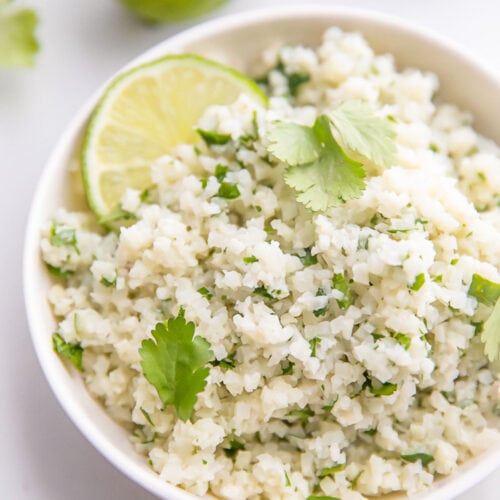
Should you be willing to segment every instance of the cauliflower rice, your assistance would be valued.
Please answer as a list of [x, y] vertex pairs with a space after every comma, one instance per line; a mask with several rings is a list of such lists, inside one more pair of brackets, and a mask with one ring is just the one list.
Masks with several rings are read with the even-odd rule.
[[[400, 490], [412, 494], [429, 486], [437, 476], [453, 473], [459, 465], [499, 440], [500, 377], [488, 362], [476, 331], [486, 312], [467, 292], [474, 272], [499, 283], [500, 245], [499, 227], [500, 149], [471, 128], [471, 117], [453, 106], [432, 101], [439, 85], [435, 75], [412, 69], [397, 71], [391, 55], [375, 55], [361, 35], [330, 28], [318, 49], [289, 46], [269, 49], [262, 57], [271, 101], [267, 110], [243, 95], [232, 106], [212, 106], [200, 122], [199, 128], [232, 135], [228, 145], [183, 145], [151, 166], [154, 185], [146, 198], [129, 189], [122, 199], [122, 209], [136, 215], [134, 224], [106, 234], [90, 214], [59, 210], [43, 230], [41, 250], [47, 264], [72, 273], [66, 282], [53, 285], [48, 296], [58, 323], [57, 332], [68, 342], [78, 342], [83, 348], [83, 376], [88, 389], [116, 420], [130, 429], [131, 439], [162, 479], [198, 495], [209, 493], [225, 499], [304, 499], [313, 494], [353, 500]], [[398, 163], [380, 172], [371, 172], [363, 196], [323, 213], [312, 213], [299, 203], [282, 179], [285, 166], [267, 153], [266, 129], [277, 119], [312, 125], [316, 116], [353, 97], [371, 103], [379, 115], [394, 117]], [[177, 314], [181, 307], [210, 346], [218, 362], [212, 363], [205, 390], [200, 393], [190, 422], [179, 421], [172, 406], [164, 408], [154, 387], [143, 377], [138, 349], [157, 323]], [[214, 173], [219, 164], [227, 166], [226, 180], [237, 185], [241, 196], [235, 199], [215, 197], [220, 184]], [[75, 230], [76, 245], [54, 247], [49, 240], [52, 224]], [[287, 74], [308, 75], [291, 98]], [[332, 285], [339, 274], [347, 280], [349, 292], [344, 293]], [[431, 455], [432, 461], [401, 459], [416, 452]], [[373, 386], [393, 388], [385, 394], [373, 390]], [[425, 282], [413, 286], [422, 274]]]

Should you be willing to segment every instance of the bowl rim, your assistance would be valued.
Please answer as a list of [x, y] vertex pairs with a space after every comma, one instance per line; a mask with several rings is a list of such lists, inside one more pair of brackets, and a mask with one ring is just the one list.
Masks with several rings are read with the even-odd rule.
[[[33, 304], [41, 300], [39, 291], [31, 286], [31, 278], [36, 272], [39, 255], [39, 227], [36, 216], [37, 208], [41, 206], [43, 195], [49, 187], [50, 180], [73, 143], [75, 138], [80, 135], [91, 111], [97, 103], [105, 87], [119, 74], [134, 66], [152, 59], [161, 51], [168, 52], [182, 46], [237, 27], [251, 25], [261, 21], [294, 19], [304, 15], [324, 15], [376, 23], [401, 30], [417, 38], [423, 38], [449, 52], [492, 82], [500, 89], [500, 72], [490, 69], [483, 59], [458, 43], [432, 30], [397, 16], [368, 9], [333, 5], [314, 4], [310, 5], [278, 6], [253, 9], [222, 16], [200, 23], [162, 41], [135, 57], [113, 74], [90, 95], [65, 127], [42, 169], [31, 204], [24, 239], [23, 262], [23, 291], [25, 307], [31, 337], [39, 363], [53, 393], [68, 417], [95, 449], [128, 478], [156, 496], [176, 500], [183, 500], [199, 498], [164, 481], [151, 470], [141, 469], [122, 451], [109, 446], [108, 437], [94, 422], [79, 411], [79, 405], [67, 384], [62, 384], [53, 367], [52, 349], [45, 329], [39, 325]], [[479, 456], [477, 463], [463, 472], [452, 477], [450, 481], [437, 487], [435, 491], [424, 492], [414, 497], [429, 500], [441, 500], [455, 496], [483, 479], [500, 465], [500, 445]]]

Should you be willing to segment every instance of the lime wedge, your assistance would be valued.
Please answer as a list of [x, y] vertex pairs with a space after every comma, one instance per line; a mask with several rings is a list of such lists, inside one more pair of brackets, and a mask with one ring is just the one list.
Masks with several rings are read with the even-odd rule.
[[127, 187], [143, 191], [151, 185], [150, 168], [153, 161], [170, 152], [178, 144], [195, 144], [200, 138], [194, 127], [209, 105], [232, 104], [243, 92], [262, 105], [267, 105], [267, 98], [253, 81], [233, 69], [195, 55], [171, 55], [132, 69], [116, 78], [110, 85], [92, 115], [85, 136], [82, 151], [83, 180], [88, 203], [100, 222], [106, 223], [119, 208], [120, 200]]

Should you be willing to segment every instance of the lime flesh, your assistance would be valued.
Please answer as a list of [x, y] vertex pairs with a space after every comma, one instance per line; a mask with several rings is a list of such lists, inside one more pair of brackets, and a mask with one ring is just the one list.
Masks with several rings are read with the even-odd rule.
[[135, 68], [117, 77], [109, 86], [93, 114], [87, 129], [82, 150], [82, 162], [84, 185], [89, 205], [101, 222], [105, 222], [120, 205], [120, 200], [128, 187], [141, 191], [151, 186], [150, 168], [153, 161], [170, 152], [179, 144], [194, 144], [200, 139], [194, 128], [200, 118], [211, 104], [231, 104], [244, 92], [260, 104], [266, 105], [267, 98], [253, 81], [232, 69], [195, 55], [171, 55]]

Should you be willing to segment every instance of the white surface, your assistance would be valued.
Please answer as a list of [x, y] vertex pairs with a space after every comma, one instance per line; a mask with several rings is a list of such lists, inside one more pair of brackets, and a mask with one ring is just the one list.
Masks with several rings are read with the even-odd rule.
[[[42, 18], [40, 33], [43, 48], [34, 70], [0, 72], [0, 121], [1, 185], [4, 193], [0, 200], [3, 234], [0, 251], [4, 272], [1, 304], [4, 342], [0, 351], [0, 479], [0, 498], [12, 499], [71, 500], [120, 498], [125, 500], [153, 498], [118, 473], [84, 440], [62, 412], [44, 380], [31, 347], [22, 303], [20, 267], [23, 231], [30, 200], [44, 161], [68, 120], [91, 91], [121, 65], [146, 48], [181, 29], [181, 25], [152, 27], [144, 25], [127, 16], [113, 0], [31, 0]], [[464, 44], [500, 71], [499, 34], [497, 26], [500, 4], [492, 0], [422, 0], [418, 2], [394, 0], [349, 0], [349, 6], [369, 7], [419, 22]], [[461, 498], [492, 500], [498, 498], [499, 476], [489, 479]], [[226, 13], [258, 6], [304, 3], [290, 0], [234, 0], [218, 13]], [[336, 3], [330, 0], [315, 3]]]

